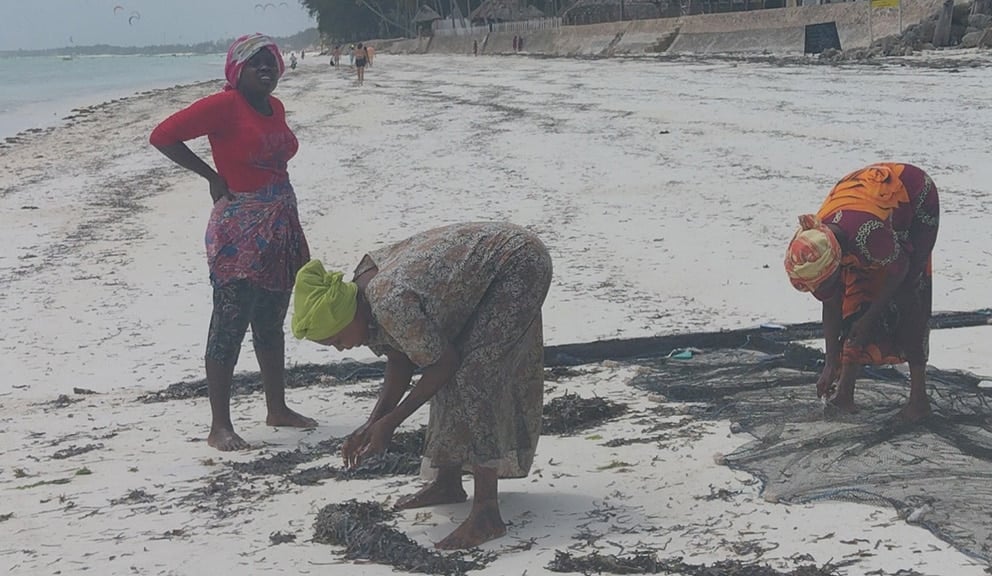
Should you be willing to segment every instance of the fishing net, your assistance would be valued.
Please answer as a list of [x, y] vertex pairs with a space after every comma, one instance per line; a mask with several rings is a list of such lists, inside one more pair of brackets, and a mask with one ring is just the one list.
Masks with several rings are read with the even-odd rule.
[[[855, 398], [862, 410], [854, 415], [828, 413], [814, 394], [822, 353], [790, 342], [823, 337], [819, 322], [785, 326], [769, 325], [751, 329], [612, 340], [552, 346], [545, 348], [546, 379], [552, 381], [573, 375], [568, 367], [608, 360], [623, 360], [642, 367], [633, 384], [677, 402], [692, 402], [692, 415], [733, 421], [733, 429], [753, 435], [755, 439], [720, 459], [729, 466], [749, 472], [762, 479], [767, 500], [801, 503], [832, 499], [893, 506], [906, 521], [923, 526], [968, 555], [992, 563], [992, 408], [989, 403], [992, 392], [979, 387], [980, 379], [970, 374], [930, 368], [928, 378], [933, 414], [923, 425], [903, 425], [894, 418], [909, 394], [906, 374], [891, 368], [866, 370], [859, 382]], [[624, 409], [596, 399], [566, 397], [545, 407], [546, 434], [560, 421], [562, 434], [575, 433], [589, 422], [614, 417]], [[342, 383], [382, 377], [384, 363], [349, 363], [295, 366], [287, 370], [287, 387]], [[295, 467], [337, 450], [340, 438], [307, 454], [282, 454], [249, 464], [252, 473], [293, 473], [292, 481], [304, 485], [341, 477], [343, 472], [329, 465], [300, 471]], [[992, 324], [992, 309], [934, 314], [930, 324], [935, 330]], [[146, 403], [206, 396], [205, 380], [178, 383], [138, 398]], [[367, 472], [371, 475], [411, 474], [419, 454], [419, 445], [412, 444]], [[233, 393], [244, 394], [261, 390], [258, 373], [237, 376]], [[231, 491], [222, 486], [208, 493], [224, 495]]]
[[676, 401], [699, 403], [703, 417], [731, 420], [733, 430], [746, 432], [756, 437], [730, 454], [717, 457], [728, 466], [750, 472], [763, 480], [767, 500], [801, 503], [830, 499], [892, 505], [905, 520], [921, 525], [965, 553], [986, 561], [992, 560], [992, 412], [989, 391], [979, 388], [980, 379], [970, 374], [929, 369], [928, 380], [933, 416], [920, 425], [903, 424], [895, 417], [908, 398], [908, 379], [904, 373], [893, 368], [867, 369], [858, 383], [855, 398], [861, 410], [854, 414], [831, 413], [814, 394], [820, 353], [809, 348], [750, 337], [744, 347], [703, 350], [689, 359], [661, 358], [638, 361], [643, 368], [632, 384]]

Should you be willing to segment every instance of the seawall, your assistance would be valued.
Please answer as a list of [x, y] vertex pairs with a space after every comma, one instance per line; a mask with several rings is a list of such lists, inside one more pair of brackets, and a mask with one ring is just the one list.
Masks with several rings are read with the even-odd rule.
[[[871, 31], [869, 31], [868, 2], [863, 1], [822, 5], [697, 15], [671, 18], [604, 23], [520, 32], [524, 39], [524, 53], [552, 56], [605, 56], [658, 53], [759, 53], [794, 54], [804, 52], [806, 25], [835, 22], [842, 50], [868, 47], [872, 40], [899, 33], [899, 10], [895, 8], [874, 9], [871, 16]], [[472, 54], [473, 41], [478, 41], [480, 54], [511, 54], [514, 31], [458, 36], [437, 36], [429, 38], [372, 41], [379, 51], [397, 53]], [[941, 0], [903, 0], [902, 15], [903, 28], [924, 19], [940, 6]]]

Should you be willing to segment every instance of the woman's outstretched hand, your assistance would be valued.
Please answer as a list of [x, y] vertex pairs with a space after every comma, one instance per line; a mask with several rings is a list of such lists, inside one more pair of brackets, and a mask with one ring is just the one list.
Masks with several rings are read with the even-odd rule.
[[354, 432], [345, 442], [342, 447], [342, 456], [346, 467], [353, 468], [359, 465], [365, 458], [384, 452], [388, 446], [396, 427], [389, 423], [388, 418], [382, 418], [372, 424], [365, 424]]
[[832, 395], [836, 387], [835, 385], [840, 375], [840, 365], [836, 362], [828, 359], [816, 384], [817, 394], [818, 398], [829, 397]]

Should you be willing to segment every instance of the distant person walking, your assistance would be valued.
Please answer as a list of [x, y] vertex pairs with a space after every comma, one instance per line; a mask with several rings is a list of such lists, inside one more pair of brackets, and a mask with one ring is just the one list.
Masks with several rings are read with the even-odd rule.
[[513, 50], [516, 53], [518, 50], [518, 45], [519, 39], [517, 35], [514, 35], [513, 40], [512, 38]]
[[336, 44], [332, 51], [332, 55], [331, 66], [339, 67], [340, 63], [341, 53], [341, 46]]
[[[296, 198], [286, 167], [299, 148], [297, 139], [287, 124], [283, 103], [271, 95], [284, 71], [284, 62], [275, 42], [267, 36], [255, 34], [239, 38], [229, 47], [225, 69], [227, 83], [223, 91], [201, 99], [164, 120], [153, 130], [149, 141], [173, 162], [207, 179], [213, 206], [206, 232], [206, 250], [213, 295], [213, 310], [206, 342], [205, 367], [212, 422], [207, 444], [221, 451], [248, 449], [250, 445], [234, 431], [230, 415], [230, 397], [233, 374], [247, 329], [251, 326], [255, 354], [259, 365], [267, 408], [267, 426], [314, 427], [316, 422], [289, 409], [285, 402], [284, 370], [285, 354], [283, 326], [296, 273], [310, 259], [308, 246], [299, 218]], [[184, 142], [207, 135], [216, 170], [195, 154]]]
[[366, 44], [365, 47], [367, 58], [367, 67], [372, 68], [375, 55], [375, 50], [373, 46]]
[[475, 40], [473, 42], [473, 54], [474, 56], [478, 56], [478, 42], [479, 41]]
[[354, 63], [356, 70], [358, 84], [363, 86], [365, 68], [368, 62], [368, 54], [362, 43], [359, 43], [353, 52]]

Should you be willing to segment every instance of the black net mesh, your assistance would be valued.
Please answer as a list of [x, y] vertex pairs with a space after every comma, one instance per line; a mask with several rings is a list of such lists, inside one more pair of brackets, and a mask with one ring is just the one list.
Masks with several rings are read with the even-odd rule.
[[905, 520], [923, 526], [967, 554], [987, 561], [992, 560], [992, 425], [988, 391], [979, 388], [980, 379], [970, 374], [930, 369], [927, 377], [934, 415], [921, 425], [908, 425], [896, 419], [897, 412], [906, 401], [909, 387], [906, 375], [894, 369], [867, 369], [857, 385], [856, 400], [861, 410], [854, 414], [831, 413], [814, 394], [819, 352], [796, 345], [784, 346], [752, 340], [746, 348], [706, 350], [689, 360], [659, 359], [637, 362], [644, 368], [633, 384], [664, 396], [670, 400], [702, 403], [704, 416], [732, 421], [734, 430], [750, 433], [756, 438], [721, 459], [729, 466], [752, 473], [762, 479], [767, 500], [799, 503], [827, 499], [849, 500], [892, 505]]

